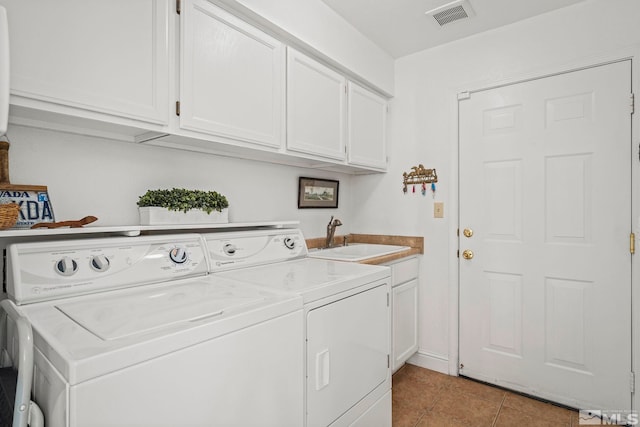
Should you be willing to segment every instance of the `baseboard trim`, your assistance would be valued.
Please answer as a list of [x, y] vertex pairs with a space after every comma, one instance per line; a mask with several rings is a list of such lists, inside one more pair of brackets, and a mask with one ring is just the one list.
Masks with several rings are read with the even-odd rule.
[[419, 351], [413, 355], [407, 362], [414, 365], [449, 375], [449, 363], [448, 358], [438, 355]]

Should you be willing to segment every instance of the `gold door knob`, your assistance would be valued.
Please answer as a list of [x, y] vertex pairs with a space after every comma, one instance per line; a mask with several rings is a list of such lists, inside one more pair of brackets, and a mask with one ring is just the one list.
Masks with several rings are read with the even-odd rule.
[[473, 235], [473, 230], [468, 228], [465, 228], [463, 231], [463, 235], [468, 238], [472, 237]]
[[467, 250], [469, 249], [465, 250], [464, 249], [462, 256], [463, 254], [463, 258], [469, 260], [473, 258], [474, 256], [474, 254], [472, 250]]

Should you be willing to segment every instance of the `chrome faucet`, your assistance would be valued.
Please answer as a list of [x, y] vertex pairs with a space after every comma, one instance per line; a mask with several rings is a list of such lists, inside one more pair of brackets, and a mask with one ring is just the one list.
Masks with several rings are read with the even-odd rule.
[[342, 222], [338, 219], [334, 219], [334, 216], [331, 216], [329, 223], [327, 226], [327, 232], [326, 239], [325, 248], [330, 248], [334, 246], [334, 239], [335, 231], [336, 227], [341, 226]]

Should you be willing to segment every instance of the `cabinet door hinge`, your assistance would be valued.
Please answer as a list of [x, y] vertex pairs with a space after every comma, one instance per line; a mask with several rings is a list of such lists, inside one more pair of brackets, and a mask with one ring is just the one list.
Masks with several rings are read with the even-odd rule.
[[635, 235], [632, 231], [630, 234], [630, 242], [629, 240], [630, 248], [630, 252], [632, 255], [635, 254]]
[[176, 0], [176, 12], [179, 16], [181, 13], [181, 0]]
[[630, 372], [630, 389], [631, 393], [635, 393], [635, 374], [634, 372]]
[[631, 114], [634, 114], [635, 110], [635, 97], [634, 93], [631, 93], [630, 96], [630, 110]]
[[387, 293], [387, 307], [391, 306], [390, 305], [390, 295], [391, 294]]
[[388, 353], [387, 358], [387, 367], [390, 368], [390, 356]]
[[175, 112], [177, 116], [180, 116], [180, 101], [176, 101], [176, 108]]

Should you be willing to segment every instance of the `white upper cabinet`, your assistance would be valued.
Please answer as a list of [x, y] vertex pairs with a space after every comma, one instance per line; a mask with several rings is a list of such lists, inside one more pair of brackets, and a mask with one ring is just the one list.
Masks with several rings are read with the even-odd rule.
[[338, 160], [345, 160], [345, 109], [346, 81], [345, 77], [320, 63], [288, 47], [287, 64], [287, 150]]
[[67, 0], [0, 0], [0, 4], [6, 7], [9, 20], [11, 51], [11, 90], [14, 104], [30, 106], [29, 102], [44, 102], [51, 107], [38, 107], [56, 111], [56, 107], [74, 107], [74, 114], [81, 115], [83, 111], [95, 112], [163, 125], [168, 122], [169, 54], [169, 0], [111, 0], [107, 1]]
[[285, 61], [284, 44], [204, 0], [187, 0], [182, 8], [181, 67], [180, 90], [180, 128], [277, 148], [282, 146], [284, 134]]
[[384, 170], [387, 164], [386, 147], [386, 131], [387, 101], [382, 97], [352, 82], [348, 82], [348, 121], [347, 125], [348, 133], [347, 147], [349, 164], [374, 168]]
[[10, 123], [121, 140], [280, 163], [356, 173], [386, 170], [385, 132], [386, 100], [365, 88], [346, 82], [350, 72], [308, 56], [286, 45], [288, 40], [305, 52], [304, 44], [267, 22], [256, 23], [238, 12], [218, 7], [215, 0], [182, 0], [179, 7], [175, 0], [0, 0], [7, 11], [10, 48]]

